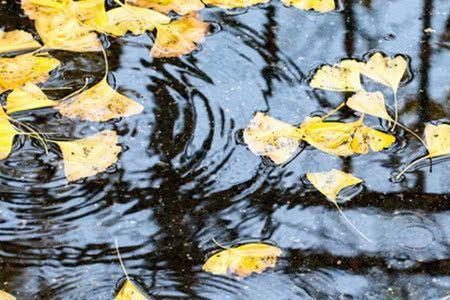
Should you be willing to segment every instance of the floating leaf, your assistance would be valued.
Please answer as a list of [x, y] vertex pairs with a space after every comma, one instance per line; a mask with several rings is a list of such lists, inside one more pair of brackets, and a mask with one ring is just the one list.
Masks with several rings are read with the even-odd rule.
[[275, 164], [281, 164], [289, 160], [298, 149], [302, 134], [297, 128], [291, 125], [273, 118], [263, 113], [257, 113], [251, 121], [249, 125], [245, 130], [243, 135], [244, 141], [252, 152], [257, 155], [268, 156]]
[[428, 157], [436, 157], [441, 156], [450, 155], [450, 125], [446, 124], [435, 125], [429, 124], [425, 128], [425, 139], [427, 147], [429, 153]]
[[86, 138], [72, 141], [56, 142], [60, 148], [63, 156], [65, 173], [68, 181], [75, 181], [79, 179], [95, 175], [105, 170], [116, 162], [121, 149], [117, 144], [118, 142], [118, 138], [115, 131], [104, 131], [93, 136]]
[[13, 30], [15, 31], [3, 32], [0, 31], [0, 53], [26, 50], [39, 48], [41, 46], [33, 37], [30, 33], [20, 30]]
[[378, 53], [373, 54], [366, 63], [362, 65], [361, 69], [361, 73], [366, 76], [378, 82], [391, 88], [395, 93], [406, 71], [408, 66], [407, 62], [403, 56], [397, 56], [393, 58], [383, 56], [381, 53], [377, 52]]
[[88, 24], [100, 32], [116, 36], [124, 36], [128, 31], [136, 35], [140, 35], [147, 31], [152, 31], [157, 26], [163, 24], [168, 24], [171, 20], [170, 18], [158, 12], [149, 9], [137, 7], [126, 4], [120, 7], [107, 11], [108, 19], [107, 23], [103, 25], [93, 24], [93, 22], [89, 22]]
[[11, 58], [0, 58], [0, 93], [1, 93], [9, 89], [14, 89], [19, 87], [28, 82], [39, 83], [47, 80], [49, 76], [48, 73], [59, 66], [59, 61], [47, 55], [40, 55], [40, 56], [29, 54], [25, 54]]
[[3, 159], [7, 158], [11, 152], [14, 138], [19, 133], [11, 124], [7, 115], [4, 111], [2, 107], [0, 105], [0, 160]]
[[75, 18], [63, 13], [59, 13], [45, 17], [39, 18], [35, 20], [35, 26], [37, 31], [47, 48], [78, 52], [83, 52], [102, 51], [102, 45], [96, 34], [87, 27], [83, 25]]
[[309, 10], [312, 9], [321, 12], [328, 12], [334, 10], [336, 7], [335, 0], [282, 0], [283, 3], [288, 6], [293, 6], [299, 9], [305, 10]]
[[40, 108], [54, 106], [58, 103], [51, 100], [43, 93], [39, 87], [32, 83], [28, 82], [23, 86], [14, 90], [13, 92], [8, 95], [7, 100], [7, 107], [6, 105], [7, 113], [9, 114], [20, 111], [30, 110]]
[[319, 118], [312, 118], [302, 124], [300, 128], [303, 134], [303, 139], [311, 145], [327, 153], [340, 156], [349, 156], [355, 154], [363, 154], [368, 153], [369, 149], [377, 152], [392, 145], [395, 141], [395, 137], [377, 130], [368, 127], [363, 124], [363, 119], [351, 123], [331, 122], [326, 122]]
[[341, 190], [347, 187], [355, 185], [364, 181], [350, 174], [339, 170], [333, 169], [327, 172], [311, 173], [306, 174], [308, 180], [312, 183], [314, 187], [318, 190], [330, 200], [334, 202], [336, 201], [337, 196]]
[[220, 251], [209, 258], [203, 266], [203, 270], [218, 275], [235, 274], [241, 277], [245, 277], [250, 275], [253, 273], [260, 273], [270, 267], [274, 267], [277, 261], [277, 259], [283, 252], [277, 247], [261, 243], [250, 243], [240, 246]]
[[348, 59], [346, 60], [342, 60], [340, 64], [333, 66], [326, 65], [317, 70], [310, 83], [310, 87], [340, 92], [354, 92], [359, 91], [364, 89], [361, 84], [360, 75], [360, 69], [362, 64], [355, 60]]
[[79, 0], [72, 2], [70, 9], [75, 15], [78, 20], [82, 22], [90, 21], [99, 26], [103, 26], [101, 25], [107, 24], [108, 18], [105, 7], [105, 0]]
[[16, 300], [16, 297], [12, 296], [12, 295], [1, 290], [0, 291], [0, 300]]
[[115, 300], [149, 300], [149, 298], [143, 294], [140, 290], [131, 280], [127, 279], [117, 295], [116, 294]]
[[44, 18], [50, 15], [57, 14], [68, 10], [73, 0], [21, 0], [21, 6], [24, 11], [30, 19], [34, 20], [40, 18]]
[[258, 4], [265, 3], [267, 3], [271, 0], [203, 0], [204, 3], [208, 5], [213, 5], [222, 8], [227, 9], [238, 8], [242, 8]]
[[120, 94], [110, 87], [105, 78], [89, 89], [78, 95], [66, 101], [63, 101], [59, 104], [56, 107], [62, 115], [69, 117], [77, 117], [84, 120], [97, 121], [105, 121], [116, 118], [134, 115], [142, 112], [144, 106]]
[[347, 100], [347, 106], [356, 111], [366, 114], [372, 115], [389, 121], [394, 121], [389, 115], [386, 109], [385, 100], [383, 94], [380, 92], [373, 92], [360, 91], [354, 95]]
[[194, 13], [195, 14], [188, 15], [172, 22], [170, 24], [157, 26], [157, 36], [154, 45], [151, 50], [151, 55], [154, 57], [175, 57], [190, 53], [197, 48], [196, 44], [204, 41], [204, 36], [208, 33], [209, 25], [201, 20], [198, 15]]
[[168, 15], [169, 12], [173, 11], [180, 15], [184, 15], [200, 10], [204, 8], [204, 4], [199, 0], [130, 0], [126, 3], [145, 8], [149, 8]]

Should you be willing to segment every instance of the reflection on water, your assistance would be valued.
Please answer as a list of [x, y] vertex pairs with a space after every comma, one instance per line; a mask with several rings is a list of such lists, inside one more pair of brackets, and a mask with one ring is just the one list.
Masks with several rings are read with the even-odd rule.
[[[0, 289], [11, 291], [21, 299], [112, 299], [117, 282], [123, 277], [114, 249], [114, 238], [118, 239], [127, 270], [156, 298], [185, 299], [407, 299], [438, 299], [450, 293], [450, 215], [448, 159], [440, 160], [430, 171], [427, 166], [408, 173], [404, 181], [397, 183], [389, 181], [392, 173], [425, 151], [418, 142], [401, 133], [396, 147], [380, 153], [343, 159], [307, 148], [283, 168], [266, 164], [238, 141], [237, 137], [256, 111], [263, 111], [290, 124], [298, 124], [307, 116], [334, 108], [346, 98], [344, 94], [311, 90], [307, 84], [308, 73], [321, 64], [336, 62], [345, 57], [361, 58], [370, 51], [379, 50], [391, 55], [401, 53], [411, 58], [412, 80], [399, 91], [401, 122], [420, 133], [427, 121], [448, 121], [450, 110], [450, 2], [438, 0], [347, 1], [337, 13], [321, 14], [287, 8], [278, 2], [237, 12], [208, 8], [201, 13], [216, 29], [197, 53], [178, 59], [152, 59], [148, 54], [152, 41], [148, 36], [127, 37], [111, 41], [108, 54], [115, 84], [119, 91], [143, 104], [145, 113], [129, 118], [99, 124], [63, 118], [50, 109], [16, 114], [16, 118], [63, 137], [83, 137], [103, 129], [117, 130], [124, 150], [117, 165], [107, 172], [69, 185], [64, 178], [57, 149], [46, 156], [40, 146], [26, 139], [16, 139], [14, 153], [0, 164]], [[268, 239], [283, 247], [284, 255], [275, 269], [243, 280], [214, 276], [200, 271], [206, 255], [215, 248], [212, 238], [228, 244], [250, 239]], [[375, 243], [368, 243], [350, 228], [331, 204], [307, 183], [303, 174], [310, 171], [324, 171], [332, 168], [343, 169], [365, 179], [364, 189], [342, 207], [349, 219]], [[82, 87], [85, 78], [102, 78], [102, 58], [96, 54], [73, 54], [53, 52], [64, 64], [44, 87]], [[8, 1], [0, 6], [0, 26], [8, 30], [15, 28], [33, 30], [30, 22], [19, 14], [18, 5]], [[338, 116], [344, 121], [355, 116], [345, 109]], [[385, 125], [372, 118], [367, 123], [382, 130]], [[62, 96], [64, 90], [48, 94]]]

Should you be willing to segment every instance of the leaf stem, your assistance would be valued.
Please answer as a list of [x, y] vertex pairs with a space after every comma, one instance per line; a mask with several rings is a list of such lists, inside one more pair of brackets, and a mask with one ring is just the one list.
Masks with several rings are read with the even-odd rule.
[[336, 201], [332, 201], [335, 205], [338, 210], [347, 223], [358, 233], [367, 241], [373, 244], [375, 242], [370, 239], [357, 228], [346, 216]]
[[409, 164], [394, 178], [398, 180], [407, 170], [408, 170], [415, 165], [416, 165], [420, 162], [425, 160], [429, 158], [431, 158], [429, 154], [421, 158], [417, 159]]
[[120, 253], [117, 239], [115, 239], [115, 247], [116, 251], [119, 261], [121, 267], [128, 281], [130, 281], [130, 279], [127, 271], [124, 264]]
[[398, 103], [397, 90], [393, 90], [394, 100], [394, 122], [392, 127], [392, 131], [394, 131], [398, 122]]

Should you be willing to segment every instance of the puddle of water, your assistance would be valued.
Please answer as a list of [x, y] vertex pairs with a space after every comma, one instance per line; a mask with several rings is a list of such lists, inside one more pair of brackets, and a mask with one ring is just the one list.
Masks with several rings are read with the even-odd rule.
[[[150, 38], [146, 36], [111, 39], [108, 54], [116, 87], [123, 93], [143, 104], [146, 110], [138, 116], [99, 124], [63, 118], [50, 109], [16, 114], [17, 119], [31, 122], [41, 130], [55, 132], [62, 137], [83, 137], [103, 129], [116, 129], [124, 149], [117, 166], [102, 174], [69, 185], [65, 180], [56, 148], [46, 156], [40, 146], [25, 139], [17, 139], [12, 156], [0, 162], [0, 289], [11, 291], [21, 299], [111, 299], [122, 274], [114, 248], [114, 238], [118, 239], [127, 270], [156, 298], [224, 299], [439, 299], [450, 293], [450, 213], [448, 160], [440, 160], [430, 171], [426, 166], [407, 174], [404, 181], [396, 183], [389, 180], [393, 172], [424, 152], [419, 143], [402, 134], [397, 146], [384, 152], [344, 159], [307, 148], [284, 167], [269, 166], [236, 139], [256, 111], [266, 111], [272, 116], [297, 125], [307, 116], [332, 109], [345, 99], [343, 94], [310, 90], [307, 84], [308, 75], [316, 66], [349, 57], [362, 58], [371, 51], [378, 50], [392, 55], [400, 53], [410, 58], [412, 79], [399, 91], [401, 122], [420, 133], [427, 122], [448, 119], [450, 108], [450, 2], [436, 0], [348, 1], [339, 12], [320, 14], [287, 8], [277, 1], [263, 6], [231, 13], [215, 8], [204, 9], [201, 16], [217, 25], [199, 52], [177, 59], [160, 60], [149, 57]], [[269, 239], [283, 248], [284, 255], [275, 269], [243, 280], [214, 276], [200, 271], [206, 255], [216, 248], [211, 238], [230, 244], [249, 239]], [[375, 243], [370, 244], [353, 231], [334, 208], [303, 179], [306, 172], [328, 170], [332, 168], [343, 169], [365, 179], [364, 189], [351, 200], [341, 204], [348, 218]], [[85, 78], [102, 78], [103, 68], [101, 55], [53, 52], [64, 63], [44, 87], [82, 86]], [[22, 16], [14, 0], [0, 6], [0, 27], [9, 30], [18, 28], [33, 31], [32, 23]], [[353, 112], [343, 110], [342, 120], [353, 119]], [[376, 119], [368, 120], [368, 125], [381, 126]], [[436, 32], [424, 32], [430, 27]]]

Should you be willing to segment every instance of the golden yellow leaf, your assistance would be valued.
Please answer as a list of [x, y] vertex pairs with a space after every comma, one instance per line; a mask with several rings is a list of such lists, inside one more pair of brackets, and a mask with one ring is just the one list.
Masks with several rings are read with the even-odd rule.
[[250, 275], [253, 273], [260, 273], [270, 267], [274, 267], [277, 261], [277, 259], [283, 252], [277, 247], [261, 243], [250, 243], [233, 248], [226, 249], [219, 252], [210, 257], [203, 266], [202, 269], [208, 272], [218, 275], [235, 274], [241, 277], [245, 277]]
[[144, 32], [153, 30], [157, 26], [163, 24], [168, 24], [171, 20], [170, 18], [158, 12], [148, 9], [125, 4], [120, 7], [112, 9], [107, 12], [108, 19], [107, 23], [103, 25], [93, 24], [93, 22], [88, 22], [89, 25], [93, 27], [96, 31], [116, 36], [122, 36], [129, 32], [133, 33], [135, 35], [143, 34]]
[[83, 22], [91, 21], [98, 25], [103, 25], [107, 23], [108, 19], [105, 6], [105, 0], [80, 0], [72, 2], [70, 9], [75, 14], [77, 19]]
[[310, 87], [340, 92], [356, 92], [364, 89], [361, 84], [360, 75], [360, 69], [362, 64], [355, 60], [348, 59], [341, 61], [339, 65], [331, 66], [327, 65], [323, 66], [317, 70], [310, 83]]
[[271, 0], [203, 0], [203, 4], [204, 3], [208, 5], [213, 5], [224, 9], [241, 8], [263, 3], [267, 3]]
[[59, 61], [47, 55], [41, 55], [25, 54], [11, 58], [0, 58], [0, 93], [1, 93], [9, 89], [14, 89], [19, 87], [28, 82], [39, 83], [47, 80], [49, 76], [49, 72], [58, 67], [60, 63]]
[[149, 300], [149, 298], [142, 293], [139, 288], [128, 279], [127, 279], [117, 295], [116, 294], [115, 300]]
[[78, 95], [68, 100], [60, 102], [56, 107], [62, 115], [69, 117], [77, 117], [84, 120], [97, 121], [105, 121], [116, 118], [134, 115], [142, 112], [144, 106], [120, 94], [110, 87], [105, 78], [89, 89]]
[[196, 44], [204, 41], [204, 36], [208, 33], [209, 25], [201, 20], [197, 14], [195, 13], [185, 16], [166, 25], [161, 25], [157, 26], [157, 34], [155, 42], [151, 50], [151, 55], [154, 57], [177, 57], [191, 52], [197, 48]]
[[257, 155], [268, 156], [275, 164], [281, 164], [289, 160], [298, 149], [302, 134], [297, 128], [291, 125], [273, 118], [263, 113], [257, 113], [251, 121], [248, 127], [244, 131], [243, 135], [244, 141], [252, 152]]
[[2, 107], [0, 105], [0, 159], [4, 159], [8, 157], [11, 152], [14, 138], [18, 133], [12, 125], [9, 120], [7, 115], [4, 111]]
[[363, 154], [368, 153], [369, 149], [377, 152], [392, 145], [396, 141], [394, 136], [368, 127], [363, 124], [363, 119], [358, 120], [350, 123], [332, 122], [325, 122], [319, 118], [313, 118], [304, 123], [300, 126], [303, 136], [303, 140], [318, 149], [327, 153], [339, 156], [349, 156], [355, 154]]
[[41, 89], [34, 84], [29, 82], [23, 86], [16, 89], [8, 95], [7, 100], [7, 104], [6, 108], [8, 115], [15, 112], [29, 110], [46, 107], [54, 106], [58, 103], [49, 99], [41, 90]]
[[305, 10], [309, 10], [312, 9], [321, 12], [328, 12], [334, 10], [336, 7], [335, 0], [282, 0], [283, 3], [288, 6], [293, 6], [299, 9]]
[[104, 131], [93, 136], [86, 138], [72, 141], [56, 142], [61, 149], [64, 161], [65, 174], [69, 182], [70, 181], [75, 181], [79, 179], [95, 175], [106, 170], [109, 167], [115, 163], [121, 150], [121, 147], [117, 145], [118, 141], [117, 135], [115, 131]]
[[53, 14], [56, 14], [67, 11], [72, 3], [72, 0], [21, 0], [21, 6], [24, 11], [30, 19], [34, 20], [38, 18], [43, 18]]
[[3, 32], [0, 31], [0, 53], [26, 50], [39, 48], [41, 46], [33, 37], [30, 33], [20, 30], [13, 30], [15, 31]]
[[450, 125], [446, 124], [434, 125], [428, 124], [425, 128], [425, 139], [427, 147], [429, 153], [428, 157], [436, 157], [441, 156], [450, 155]]
[[12, 295], [1, 290], [0, 291], [0, 300], [16, 300], [16, 297], [12, 296]]
[[129, 0], [127, 3], [140, 7], [152, 9], [162, 13], [167, 14], [172, 11], [173, 11], [180, 15], [184, 15], [188, 14], [192, 12], [198, 11], [204, 8], [204, 4], [199, 0]]
[[389, 121], [393, 121], [389, 115], [386, 109], [385, 100], [383, 94], [380, 92], [372, 92], [360, 91], [354, 95], [347, 100], [346, 105], [352, 109], [359, 112], [375, 116]]
[[382, 54], [377, 52], [378, 53], [373, 54], [366, 63], [362, 65], [361, 72], [363, 75], [391, 88], [395, 93], [406, 71], [408, 66], [407, 62], [403, 56], [397, 56], [394, 58], [386, 57]]
[[102, 45], [95, 32], [92, 32], [88, 27], [81, 24], [76, 18], [69, 14], [63, 13], [53, 14], [45, 17], [37, 18], [35, 21], [35, 26], [37, 31], [47, 48], [78, 52], [85, 52], [102, 51]]
[[311, 173], [306, 174], [307, 178], [313, 185], [316, 189], [324, 195], [330, 200], [334, 202], [336, 201], [337, 196], [341, 190], [347, 187], [355, 185], [364, 181], [350, 174], [339, 170], [333, 169], [327, 172]]

